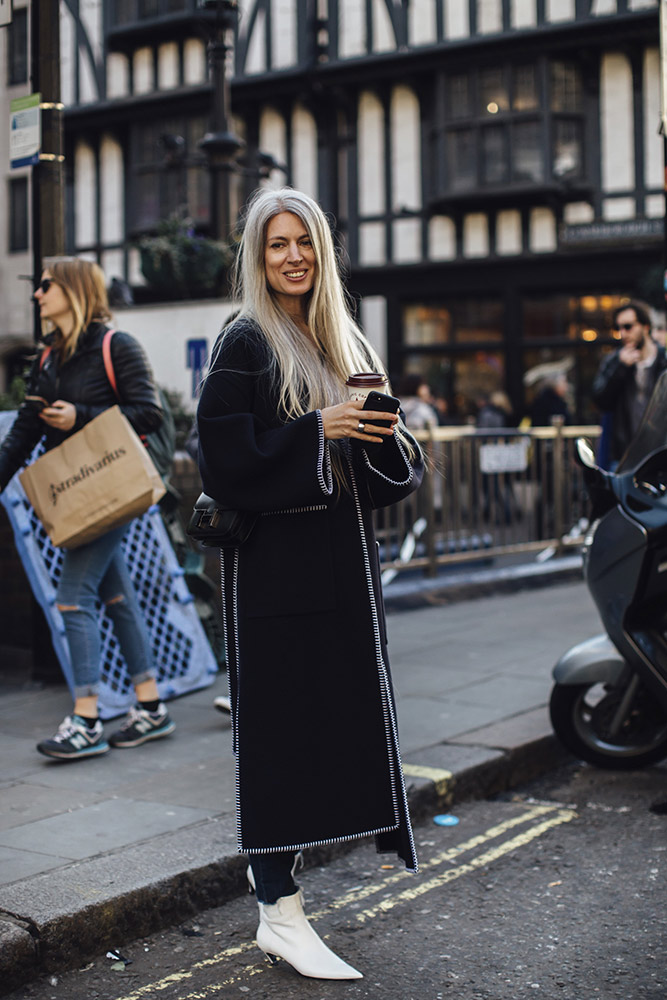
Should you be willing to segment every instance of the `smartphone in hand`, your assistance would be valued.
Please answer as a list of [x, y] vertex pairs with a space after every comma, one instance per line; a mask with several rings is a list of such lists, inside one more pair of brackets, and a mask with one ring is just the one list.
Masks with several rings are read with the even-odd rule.
[[[380, 411], [394, 414], [398, 412], [400, 405], [400, 401], [398, 398], [372, 390], [368, 394], [364, 403], [363, 410]], [[374, 426], [392, 427], [392, 421], [375, 421], [367, 423], [370, 432]]]
[[44, 397], [35, 395], [25, 395], [23, 403], [29, 408], [39, 413], [46, 407], [50, 405], [48, 401]]

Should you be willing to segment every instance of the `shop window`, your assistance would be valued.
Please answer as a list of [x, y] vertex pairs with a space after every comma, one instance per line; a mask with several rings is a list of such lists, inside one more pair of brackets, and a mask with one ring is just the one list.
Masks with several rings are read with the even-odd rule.
[[130, 142], [130, 201], [134, 233], [153, 229], [159, 221], [177, 213], [192, 220], [196, 227], [204, 230], [209, 226], [210, 203], [209, 193], [210, 185], [207, 163], [197, 144], [206, 132], [207, 120], [203, 115], [187, 119], [181, 118], [164, 119], [153, 122], [137, 122], [132, 126]]
[[9, 180], [9, 233], [8, 246], [9, 252], [25, 252], [29, 247], [28, 185], [28, 177], [20, 177]]
[[407, 306], [403, 312], [404, 328], [404, 341], [406, 345], [428, 347], [443, 343], [460, 344], [483, 344], [503, 342], [503, 305], [500, 300], [462, 299], [451, 302], [446, 306], [424, 304]]
[[580, 70], [573, 62], [543, 59], [517, 65], [503, 64], [450, 74], [443, 73], [439, 79], [445, 98], [436, 105], [443, 108], [444, 118], [435, 123], [434, 159], [444, 165], [436, 181], [435, 199], [477, 190], [524, 188], [562, 180], [583, 180], [585, 175], [584, 148], [584, 96]]
[[28, 42], [27, 19], [27, 8], [20, 8], [13, 11], [11, 23], [7, 26], [6, 36], [7, 54], [7, 86], [13, 86], [26, 83], [28, 79]]

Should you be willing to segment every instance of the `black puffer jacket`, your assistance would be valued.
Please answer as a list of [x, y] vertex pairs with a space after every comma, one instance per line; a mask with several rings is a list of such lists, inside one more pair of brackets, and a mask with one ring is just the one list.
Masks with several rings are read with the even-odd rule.
[[160, 426], [163, 416], [149, 363], [141, 345], [130, 334], [116, 331], [111, 341], [111, 354], [120, 400], [115, 394], [106, 374], [102, 351], [103, 338], [108, 326], [97, 323], [92, 325], [81, 335], [75, 353], [60, 368], [56, 351], [51, 351], [41, 369], [39, 356], [34, 362], [28, 382], [28, 393], [42, 396], [51, 402], [61, 399], [76, 405], [76, 423], [70, 431], [64, 432], [48, 427], [32, 409], [22, 406], [15, 421], [0, 448], [0, 492], [4, 487], [29, 456], [42, 435], [46, 434], [46, 450], [56, 446], [102, 412], [117, 403], [138, 434], [150, 433]]
[[[612, 413], [610, 447], [610, 458], [614, 461], [619, 461], [627, 449], [634, 435], [632, 416], [632, 402], [637, 390], [635, 380], [635, 366], [622, 363], [619, 349], [605, 358], [602, 362], [593, 382], [591, 397], [602, 413]], [[649, 387], [648, 396], [652, 392], [659, 377], [667, 368], [667, 354], [662, 346], [658, 346], [655, 360], [648, 370]]]

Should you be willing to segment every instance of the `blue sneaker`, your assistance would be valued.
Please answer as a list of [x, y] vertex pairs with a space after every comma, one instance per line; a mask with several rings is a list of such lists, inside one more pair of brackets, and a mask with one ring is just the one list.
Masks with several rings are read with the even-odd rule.
[[37, 750], [45, 756], [62, 760], [71, 760], [108, 753], [110, 746], [104, 737], [103, 726], [99, 719], [91, 729], [77, 714], [65, 718], [54, 737], [40, 742], [37, 746]]
[[117, 731], [111, 734], [109, 742], [114, 748], [130, 748], [138, 746], [150, 740], [158, 739], [168, 735], [174, 731], [175, 725], [171, 719], [164, 704], [160, 703], [158, 710], [154, 713], [138, 707], [132, 707], [125, 721]]

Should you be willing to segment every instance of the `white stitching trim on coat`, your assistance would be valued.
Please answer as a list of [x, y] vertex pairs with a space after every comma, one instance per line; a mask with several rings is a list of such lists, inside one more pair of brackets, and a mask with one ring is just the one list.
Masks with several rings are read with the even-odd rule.
[[333, 492], [333, 478], [331, 465], [329, 445], [324, 436], [324, 428], [322, 415], [319, 409], [315, 411], [318, 424], [318, 432], [319, 440], [317, 466], [318, 480], [323, 493], [328, 496], [331, 496]]
[[396, 438], [396, 443], [409, 471], [408, 477], [402, 481], [397, 481], [390, 478], [373, 466], [365, 448], [362, 448], [363, 454], [367, 467], [374, 473], [392, 485], [403, 486], [409, 485], [414, 476], [414, 470], [407, 457], [407, 455], [399, 438]]

